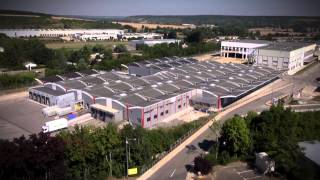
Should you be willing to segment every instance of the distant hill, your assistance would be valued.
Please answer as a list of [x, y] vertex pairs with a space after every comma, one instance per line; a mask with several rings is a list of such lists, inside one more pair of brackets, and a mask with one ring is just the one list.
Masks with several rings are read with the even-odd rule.
[[305, 27], [316, 28], [320, 28], [320, 17], [302, 17], [270, 16], [233, 16], [211, 15], [204, 15], [182, 16], [154, 16], [147, 15], [143, 16], [131, 16], [124, 19], [128, 21], [139, 22], [155, 23], [176, 24], [184, 24], [182, 23], [199, 25], [204, 24], [214, 24], [220, 26], [244, 26], [248, 28], [257, 27], [269, 27], [298, 28]]
[[100, 19], [96, 20], [94, 19], [86, 18], [86, 16], [67, 16], [53, 15], [41, 13], [22, 11], [4, 10], [0, 10], [0, 29], [54, 29], [75, 28], [92, 29], [90, 28], [102, 29], [106, 29], [110, 28], [115, 29], [122, 29], [122, 26], [117, 24], [112, 24], [110, 20], [104, 19]]
[[1, 10], [0, 8], [0, 14], [16, 15], [27, 15], [42, 16], [50, 16], [52, 15], [41, 13], [27, 11], [23, 11], [9, 10]]

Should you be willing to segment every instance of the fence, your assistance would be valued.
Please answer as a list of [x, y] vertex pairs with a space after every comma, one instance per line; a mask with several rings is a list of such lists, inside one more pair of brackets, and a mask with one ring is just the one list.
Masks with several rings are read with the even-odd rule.
[[177, 147], [188, 138], [192, 135], [204, 125], [209, 121], [213, 119], [216, 114], [212, 114], [214, 115], [209, 115], [205, 120], [201, 122], [201, 124], [197, 127], [190, 130], [177, 140], [170, 146], [169, 150], [163, 152], [157, 156], [155, 160], [154, 160], [150, 163], [149, 164], [142, 167], [139, 173], [140, 175], [147, 171], [148, 170], [152, 167], [162, 159], [173, 150]]

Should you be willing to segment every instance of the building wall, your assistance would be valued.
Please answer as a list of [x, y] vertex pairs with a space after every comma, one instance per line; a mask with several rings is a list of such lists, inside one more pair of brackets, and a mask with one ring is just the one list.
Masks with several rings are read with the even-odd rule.
[[248, 59], [248, 55], [249, 56], [254, 52], [256, 48], [266, 46], [269, 44], [248, 43], [238, 42], [226, 41], [222, 41], [221, 44], [221, 56], [235, 58], [236, 53], [237, 54], [241, 56], [241, 59]]
[[87, 93], [82, 93], [81, 91], [82, 95], [82, 101], [84, 102], [84, 106], [87, 110], [90, 106], [90, 105], [95, 103], [95, 99], [94, 99], [86, 94]]
[[57, 105], [56, 102], [56, 97], [40, 91], [38, 91], [34, 89], [29, 89], [29, 99], [31, 99], [42, 104], [48, 105], [49, 106], [53, 106]]
[[315, 46], [316, 48], [315, 44], [311, 45], [291, 51], [272, 50], [264, 49], [259, 49], [255, 52], [256, 60], [255, 64], [258, 65], [262, 66], [266, 66], [274, 69], [283, 70], [287, 69], [288, 70], [288, 74], [291, 75], [302, 69], [304, 66], [305, 60], [306, 60], [313, 57]]
[[129, 113], [128, 107], [124, 107], [118, 103], [114, 101], [112, 101], [112, 106], [110, 106], [114, 109], [115, 109], [119, 110], [122, 114], [123, 120], [128, 120], [128, 114], [129, 116], [128, 112]]
[[195, 90], [190, 91], [171, 98], [164, 100], [152, 105], [142, 108], [129, 109], [130, 116], [129, 114], [129, 121], [135, 124], [141, 125], [145, 128], [150, 128], [155, 126], [159, 123], [163, 122], [165, 119], [170, 118], [177, 113], [183, 110], [184, 110], [190, 106], [189, 101], [191, 97], [192, 93], [196, 96]]
[[74, 93], [70, 92], [71, 93], [67, 93], [63, 95], [59, 96], [56, 97], [56, 103], [59, 107], [63, 108], [64, 107], [69, 107], [70, 105], [75, 103], [75, 98]]
[[67, 107], [74, 103], [75, 102], [75, 98], [73, 93], [72, 92], [57, 96], [52, 95], [45, 92], [39, 91], [31, 88], [30, 90], [29, 88], [29, 98], [42, 104], [44, 104], [50, 106], [54, 106], [56, 105], [61, 108]]
[[270, 67], [276, 69], [289, 69], [290, 61], [290, 52], [274, 50], [270, 50], [258, 49], [257, 52], [256, 63], [257, 65]]

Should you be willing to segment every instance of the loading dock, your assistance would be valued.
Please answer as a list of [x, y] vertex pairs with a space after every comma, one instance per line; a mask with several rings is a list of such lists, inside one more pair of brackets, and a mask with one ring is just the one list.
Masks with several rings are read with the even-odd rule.
[[114, 109], [110, 107], [98, 104], [92, 104], [90, 107], [91, 115], [93, 118], [106, 122], [114, 121], [118, 121], [122, 120], [122, 112], [116, 109]]
[[48, 106], [52, 106], [56, 105], [60, 107], [66, 107], [73, 103], [74, 101], [74, 95], [70, 92], [66, 92], [68, 93], [59, 90], [55, 90], [48, 87], [37, 87], [35, 88], [30, 88], [29, 91], [29, 98], [35, 101]]

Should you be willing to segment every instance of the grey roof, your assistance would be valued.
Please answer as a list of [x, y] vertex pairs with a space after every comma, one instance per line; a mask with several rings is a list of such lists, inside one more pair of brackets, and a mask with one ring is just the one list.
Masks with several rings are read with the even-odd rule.
[[270, 45], [264, 47], [260, 47], [259, 49], [268, 50], [287, 51], [291, 51], [302, 48], [313, 44], [311, 43], [295, 42], [274, 42], [276, 43], [268, 44]]
[[57, 82], [65, 80], [64, 79], [58, 76], [48, 76], [50, 77], [45, 77], [40, 79], [40, 81], [44, 82], [42, 83], [53, 82]]
[[102, 87], [100, 86], [96, 86], [98, 87], [95, 87], [91, 89], [85, 90], [87, 92], [94, 96], [99, 97], [112, 97], [115, 93], [110, 89], [102, 86]]
[[157, 89], [158, 89], [164, 92], [171, 93], [175, 93], [179, 91], [180, 89], [179, 88], [174, 86], [175, 85], [169, 84], [164, 84], [162, 85], [157, 87]]
[[91, 69], [86, 69], [88, 70], [83, 70], [79, 72], [81, 74], [85, 76], [92, 75], [100, 74], [95, 70]]
[[156, 98], [161, 96], [165, 94], [165, 93], [162, 92], [154, 88], [146, 88], [148, 89], [144, 89], [140, 91], [135, 92], [147, 98]]
[[67, 79], [73, 79], [82, 77], [79, 73], [73, 72], [69, 72], [71, 73], [62, 74], [61, 76]]
[[263, 44], [268, 44], [272, 42], [270, 41], [262, 40], [258, 40], [244, 39], [241, 39], [237, 40], [228, 40], [225, 42], [233, 42], [248, 43]]
[[79, 79], [81, 81], [85, 83], [90, 86], [91, 85], [97, 85], [105, 83], [105, 81], [97, 77], [89, 76]]
[[207, 62], [205, 61], [199, 62], [184, 58], [174, 57], [172, 58], [165, 58], [157, 59], [135, 63], [141, 65], [141, 68], [149, 68], [156, 64], [155, 66], [170, 64], [171, 66], [155, 74], [141, 77], [137, 77], [120, 73], [114, 71], [108, 72], [94, 76], [87, 76], [73, 80], [64, 80], [57, 83], [68, 89], [80, 89], [85, 91], [96, 97], [108, 97], [133, 106], [147, 106], [170, 98], [195, 89], [201, 89], [215, 96], [231, 96], [238, 97], [261, 84], [267, 82], [281, 74], [282, 72], [265, 67], [253, 66], [249, 66], [238, 64], [221, 64], [217, 62]]
[[132, 106], [138, 106], [146, 102], [147, 101], [143, 98], [135, 94], [134, 94], [127, 96], [123, 97], [122, 96], [119, 100], [124, 103]]
[[123, 92], [128, 91], [132, 89], [133, 89], [129, 84], [122, 82], [116, 82], [118, 83], [114, 83], [109, 86], [110, 88], [117, 91], [121, 91]]
[[59, 84], [63, 86], [64, 88], [71, 89], [82, 89], [86, 87], [86, 85], [77, 80], [69, 80], [65, 81], [57, 82], [57, 84]]
[[54, 96], [60, 96], [66, 94], [64, 91], [54, 90], [50, 88], [46, 87], [42, 86], [44, 87], [38, 87], [30, 88], [35, 90], [38, 91]]
[[107, 81], [115, 81], [127, 78], [124, 76], [126, 75], [120, 75], [116, 73], [111, 72], [107, 72], [98, 76], [101, 77], [101, 78], [106, 80]]
[[127, 82], [134, 86], [135, 87], [142, 86], [146, 86], [151, 84], [148, 82], [148, 81], [141, 78], [132, 78], [129, 80], [125, 82]]

